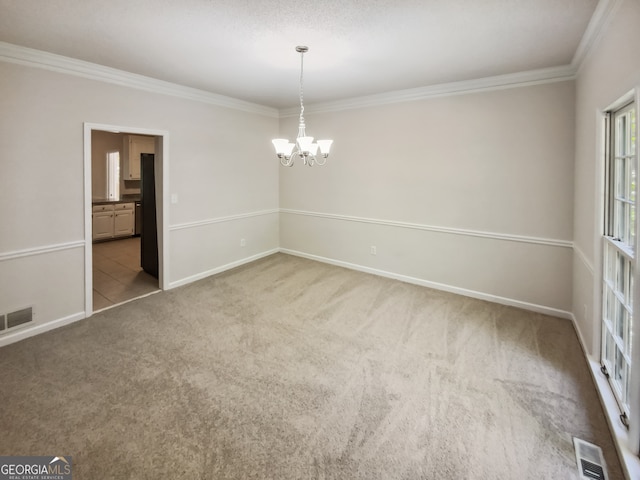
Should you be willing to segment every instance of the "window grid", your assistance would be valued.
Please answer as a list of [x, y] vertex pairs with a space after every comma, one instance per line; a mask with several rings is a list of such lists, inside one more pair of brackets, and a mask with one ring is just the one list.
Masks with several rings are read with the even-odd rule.
[[637, 171], [635, 128], [635, 108], [632, 103], [611, 114], [609, 137], [610, 150], [608, 164], [608, 177], [611, 182], [609, 193], [609, 220], [606, 230], [604, 247], [603, 284], [603, 314], [602, 363], [609, 373], [610, 383], [624, 413], [629, 415], [629, 387], [631, 367], [631, 336], [633, 317], [633, 295], [636, 245]]
[[624, 406], [628, 407], [628, 378], [631, 361], [630, 327], [633, 316], [632, 302], [633, 276], [632, 259], [620, 251], [614, 241], [609, 241], [606, 248], [607, 252], [606, 258], [603, 320], [605, 335], [605, 354], [603, 360], [611, 376], [613, 385]]

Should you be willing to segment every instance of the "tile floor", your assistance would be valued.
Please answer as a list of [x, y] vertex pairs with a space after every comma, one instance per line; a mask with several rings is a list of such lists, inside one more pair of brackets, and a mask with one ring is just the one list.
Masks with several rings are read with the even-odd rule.
[[119, 303], [159, 290], [157, 279], [143, 271], [140, 265], [140, 237], [132, 237], [126, 239], [95, 243], [93, 245], [93, 308], [94, 312]]

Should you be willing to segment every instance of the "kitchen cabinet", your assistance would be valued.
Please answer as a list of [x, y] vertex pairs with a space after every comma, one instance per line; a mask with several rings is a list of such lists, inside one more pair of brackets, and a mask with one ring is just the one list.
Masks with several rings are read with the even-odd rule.
[[124, 153], [123, 164], [123, 180], [140, 180], [140, 155], [143, 153], [155, 154], [155, 137], [150, 136], [132, 135], [125, 135], [123, 149]]
[[127, 236], [132, 236], [134, 233], [134, 203], [125, 203], [123, 204], [116, 204], [114, 207], [114, 237]]
[[93, 241], [98, 240], [129, 236], [133, 236], [135, 223], [134, 212], [134, 203], [116, 203], [116, 204], [94, 205], [92, 211]]
[[93, 235], [92, 236], [93, 240], [99, 240], [113, 237], [113, 215], [114, 217], [113, 205], [102, 205], [93, 207], [92, 224]]

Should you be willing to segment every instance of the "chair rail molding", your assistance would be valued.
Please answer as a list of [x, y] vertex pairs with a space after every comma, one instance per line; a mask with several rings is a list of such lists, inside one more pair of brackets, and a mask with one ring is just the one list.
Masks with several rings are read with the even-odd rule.
[[529, 236], [474, 230], [451, 227], [446, 227], [415, 223], [388, 220], [354, 216], [341, 215], [289, 209], [280, 209], [281, 213], [338, 220], [372, 224], [427, 231], [457, 235], [487, 238], [497, 240], [516, 242], [550, 246], [564, 248], [573, 248], [573, 242], [569, 240], [553, 239]]
[[26, 249], [6, 252], [0, 252], [0, 262], [26, 257], [51, 253], [78, 248], [84, 248], [85, 244], [84, 240], [77, 240], [79, 241], [74, 241], [57, 244], [48, 245]]

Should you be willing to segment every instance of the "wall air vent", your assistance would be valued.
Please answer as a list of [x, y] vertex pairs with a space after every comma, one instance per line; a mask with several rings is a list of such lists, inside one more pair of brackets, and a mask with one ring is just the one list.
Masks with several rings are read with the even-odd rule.
[[595, 445], [575, 437], [573, 438], [577, 464], [579, 472], [580, 480], [608, 480], [606, 468], [601, 448]]
[[33, 321], [33, 307], [28, 307], [23, 309], [12, 312], [5, 314], [0, 314], [0, 332], [4, 333], [4, 332], [16, 327], [20, 326]]

